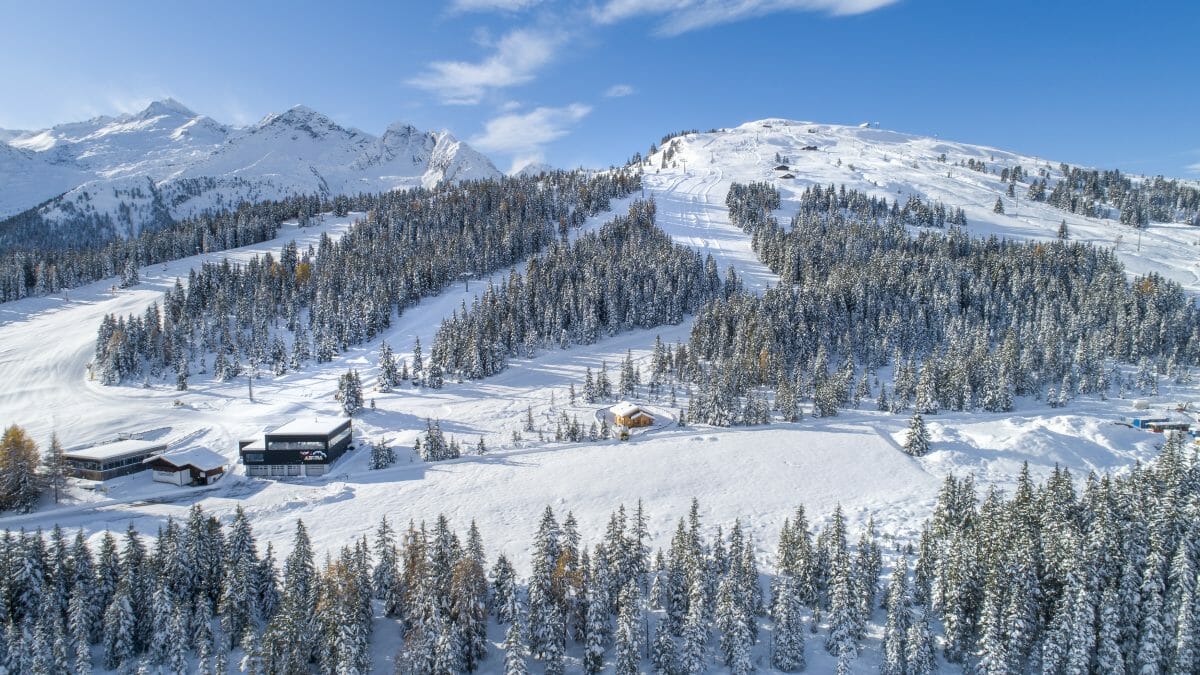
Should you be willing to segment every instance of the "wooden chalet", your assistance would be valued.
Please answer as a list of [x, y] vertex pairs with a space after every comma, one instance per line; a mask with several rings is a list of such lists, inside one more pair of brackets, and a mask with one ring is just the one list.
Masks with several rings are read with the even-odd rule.
[[654, 421], [653, 417], [634, 404], [627, 402], [620, 402], [610, 408], [610, 412], [613, 414], [614, 422], [618, 425], [630, 428], [643, 427], [650, 426]]
[[153, 472], [154, 481], [169, 483], [180, 486], [189, 485], [209, 485], [220, 479], [224, 474], [227, 462], [224, 456], [205, 448], [192, 448], [190, 449], [155, 455], [144, 460]]

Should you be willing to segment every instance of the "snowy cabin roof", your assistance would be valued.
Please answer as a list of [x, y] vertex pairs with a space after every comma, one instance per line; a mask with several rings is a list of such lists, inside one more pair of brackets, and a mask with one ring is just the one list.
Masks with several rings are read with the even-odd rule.
[[131, 439], [102, 444], [86, 448], [64, 452], [64, 457], [72, 459], [104, 462], [145, 453], [166, 450], [166, 444], [158, 442]]
[[610, 410], [615, 416], [628, 417], [640, 411], [639, 407], [631, 403], [622, 401], [612, 406]]
[[610, 410], [615, 416], [620, 417], [634, 418], [640, 416], [649, 416], [639, 407], [633, 403], [623, 401], [612, 406]]
[[206, 448], [196, 447], [190, 449], [155, 455], [143, 461], [147, 463], [160, 460], [181, 469], [191, 466], [199, 471], [213, 471], [224, 467], [228, 462], [224, 456]]

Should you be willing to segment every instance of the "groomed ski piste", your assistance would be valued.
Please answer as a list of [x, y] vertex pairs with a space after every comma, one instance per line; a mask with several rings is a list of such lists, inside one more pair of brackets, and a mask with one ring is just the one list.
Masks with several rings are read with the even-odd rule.
[[[782, 521], [802, 504], [817, 528], [840, 503], [855, 534], [872, 515], [882, 536], [913, 543], [946, 474], [974, 474], [979, 487], [1011, 488], [1024, 462], [1039, 480], [1059, 464], [1081, 479], [1091, 472], [1120, 472], [1155, 456], [1163, 437], [1115, 423], [1131, 411], [1131, 399], [1078, 398], [1055, 410], [1042, 401], [1018, 398], [1014, 413], [946, 413], [927, 417], [933, 452], [917, 460], [900, 451], [909, 417], [874, 411], [873, 401], [834, 417], [752, 427], [667, 426], [635, 432], [630, 440], [572, 443], [513, 438], [531, 411], [548, 438], [561, 412], [589, 423], [599, 405], [569, 404], [568, 386], [581, 387], [585, 368], [617, 367], [628, 352], [645, 370], [656, 335], [668, 344], [687, 340], [691, 318], [678, 325], [621, 334], [588, 346], [540, 351], [533, 359], [513, 358], [506, 372], [480, 381], [448, 382], [440, 391], [404, 386], [386, 394], [373, 391], [379, 345], [385, 339], [400, 358], [410, 358], [417, 338], [428, 348], [440, 322], [508, 270], [452, 288], [403, 312], [382, 337], [303, 371], [255, 379], [252, 402], [244, 378], [226, 384], [195, 375], [184, 393], [167, 380], [107, 387], [86, 378], [101, 317], [139, 313], [205, 260], [243, 261], [294, 240], [303, 248], [347, 231], [356, 214], [341, 219], [327, 215], [307, 229], [287, 224], [276, 239], [241, 249], [197, 256], [142, 269], [140, 285], [120, 290], [113, 278], [58, 295], [0, 304], [0, 422], [21, 424], [42, 445], [55, 430], [68, 448], [111, 440], [121, 433], [168, 428], [165, 439], [186, 439], [172, 447], [206, 446], [228, 457], [232, 472], [210, 488], [180, 488], [151, 481], [148, 472], [113, 480], [101, 491], [72, 486], [60, 506], [44, 500], [34, 514], [0, 517], [0, 528], [81, 527], [94, 541], [105, 529], [120, 532], [130, 525], [151, 536], [170, 517], [182, 520], [195, 502], [228, 523], [238, 505], [247, 511], [260, 545], [273, 542], [278, 560], [289, 552], [296, 519], [304, 519], [319, 557], [373, 530], [383, 516], [399, 527], [445, 514], [459, 530], [476, 520], [490, 556], [505, 552], [522, 575], [528, 573], [531, 531], [547, 504], [560, 516], [572, 511], [586, 540], [598, 539], [612, 510], [643, 500], [654, 548], [663, 547], [695, 496], [707, 527], [742, 521], [769, 570]], [[664, 166], [660, 150], [645, 165], [644, 195], [657, 201], [657, 224], [678, 241], [714, 256], [722, 272], [732, 265], [749, 289], [766, 290], [777, 279], [754, 255], [747, 235], [730, 223], [724, 200], [731, 182], [772, 181], [784, 195], [781, 222], [792, 216], [795, 198], [809, 185], [841, 185], [903, 202], [910, 193], [965, 209], [970, 235], [1051, 240], [1065, 218], [1073, 240], [1115, 247], [1131, 275], [1156, 271], [1182, 284], [1191, 295], [1200, 291], [1200, 231], [1182, 224], [1154, 224], [1140, 233], [1114, 221], [1087, 218], [1019, 198], [1006, 215], [991, 212], [1004, 187], [996, 176], [951, 165], [970, 157], [998, 166], [1058, 167], [1058, 163], [986, 148], [874, 129], [771, 119], [680, 138], [672, 160]], [[295, 418], [340, 414], [333, 393], [347, 368], [359, 369], [368, 406], [354, 416], [355, 447], [322, 478], [280, 481], [249, 478], [237, 462], [237, 442]], [[443, 431], [471, 448], [482, 436], [489, 452], [425, 464], [408, 451], [429, 418], [439, 420]], [[399, 462], [383, 471], [368, 469], [369, 441], [384, 438], [397, 450]], [[377, 631], [373, 647], [378, 672], [389, 672], [399, 637]], [[879, 665], [877, 625], [871, 627], [853, 672], [875, 672]], [[1150, 402], [1158, 411], [1181, 400], [1200, 400], [1200, 392], [1165, 384]], [[832, 672], [834, 657], [810, 647], [808, 672]], [[633, 195], [583, 225], [595, 229], [643, 195]], [[775, 153], [787, 158], [792, 179], [780, 179]], [[504, 663], [492, 654], [481, 672], [500, 672]], [[661, 397], [648, 405], [670, 408]]]

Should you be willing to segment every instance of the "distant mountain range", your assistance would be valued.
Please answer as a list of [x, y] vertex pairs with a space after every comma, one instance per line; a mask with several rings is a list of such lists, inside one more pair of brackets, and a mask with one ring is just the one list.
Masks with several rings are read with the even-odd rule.
[[339, 125], [327, 116], [300, 105], [268, 116], [248, 127], [236, 128], [197, 114], [172, 98], [153, 102], [140, 112], [113, 117], [104, 116], [36, 131], [0, 130], [0, 219], [36, 208], [38, 216], [52, 224], [81, 219], [111, 218], [115, 234], [132, 234], [151, 222], [188, 217], [208, 209], [233, 206], [243, 200], [254, 201], [304, 194], [335, 195], [435, 185], [442, 182], [494, 178], [502, 175], [488, 158], [446, 132], [422, 131], [403, 123], [392, 124], [380, 137]]

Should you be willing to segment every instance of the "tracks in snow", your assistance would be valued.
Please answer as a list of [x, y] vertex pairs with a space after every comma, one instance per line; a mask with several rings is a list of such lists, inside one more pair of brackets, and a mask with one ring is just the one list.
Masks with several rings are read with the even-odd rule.
[[703, 255], [712, 255], [722, 273], [732, 265], [747, 288], [760, 292], [778, 282], [778, 277], [759, 261], [751, 246], [750, 237], [730, 222], [724, 199], [731, 182], [719, 166], [686, 173], [675, 171], [665, 174], [649, 174], [644, 177], [648, 189], [657, 201], [657, 224], [676, 241], [696, 249]]

